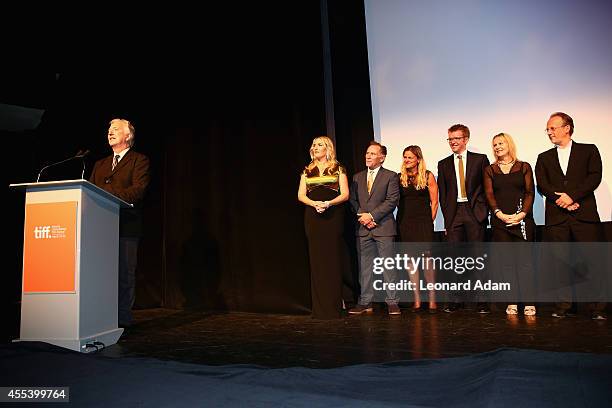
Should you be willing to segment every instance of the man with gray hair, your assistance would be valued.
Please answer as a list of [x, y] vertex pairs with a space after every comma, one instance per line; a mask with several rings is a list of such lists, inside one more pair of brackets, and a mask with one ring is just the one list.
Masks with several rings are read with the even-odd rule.
[[132, 315], [131, 311], [135, 298], [135, 275], [137, 264], [138, 243], [142, 233], [142, 201], [150, 181], [149, 159], [144, 155], [133, 150], [135, 131], [134, 127], [127, 119], [112, 119], [107, 134], [109, 144], [114, 154], [96, 162], [90, 177], [90, 182], [129, 203], [133, 204], [134, 208], [121, 209], [120, 216], [119, 272], [118, 293], [118, 319], [120, 327], [129, 327], [132, 323]]

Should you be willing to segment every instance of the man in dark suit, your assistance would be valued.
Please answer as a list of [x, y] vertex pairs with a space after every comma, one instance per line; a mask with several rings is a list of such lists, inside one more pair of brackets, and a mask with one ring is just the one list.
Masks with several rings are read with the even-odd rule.
[[[547, 123], [546, 133], [555, 147], [542, 153], [538, 157], [535, 169], [538, 190], [545, 196], [545, 212], [546, 240], [552, 242], [595, 242], [600, 240], [600, 221], [594, 192], [602, 180], [602, 163], [600, 153], [595, 145], [573, 142], [574, 121], [570, 116], [562, 112], [555, 112], [550, 117]], [[562, 299], [552, 317], [566, 317], [571, 304], [571, 294], [562, 294]], [[605, 320], [606, 316], [603, 312], [606, 303], [592, 303], [588, 305], [595, 320]]]
[[[381, 167], [387, 155], [386, 147], [377, 142], [372, 141], [367, 149], [365, 158], [367, 169], [354, 175], [350, 192], [350, 201], [352, 208], [356, 214], [358, 223], [356, 231], [358, 242], [361, 294], [357, 306], [349, 310], [349, 314], [362, 314], [373, 310], [371, 303], [374, 297], [373, 276], [374, 257], [394, 257], [393, 249], [394, 237], [397, 232], [395, 219], [393, 213], [399, 202], [399, 179], [397, 174]], [[385, 301], [390, 315], [401, 315], [396, 291], [387, 289]], [[397, 280], [395, 270], [389, 270], [385, 268], [383, 273], [384, 283], [393, 283]]]
[[128, 327], [132, 324], [132, 309], [135, 298], [135, 273], [137, 265], [137, 256], [139, 239], [142, 233], [142, 202], [150, 180], [149, 159], [144, 155], [133, 150], [135, 131], [134, 127], [127, 119], [112, 119], [107, 135], [109, 144], [113, 151], [113, 155], [95, 162], [89, 181], [127, 202], [133, 204], [134, 208], [122, 209], [120, 213], [119, 281], [118, 290], [118, 314], [119, 326]]
[[[448, 129], [448, 142], [453, 154], [438, 162], [438, 183], [441, 209], [443, 214], [447, 240], [449, 242], [465, 242], [484, 241], [488, 211], [483, 184], [483, 177], [484, 169], [490, 164], [486, 155], [467, 151], [467, 146], [470, 136], [469, 128], [461, 124], [455, 124]], [[489, 313], [489, 306], [485, 303], [478, 303], [478, 313]], [[458, 303], [449, 303], [443, 311], [454, 312], [458, 307]]]

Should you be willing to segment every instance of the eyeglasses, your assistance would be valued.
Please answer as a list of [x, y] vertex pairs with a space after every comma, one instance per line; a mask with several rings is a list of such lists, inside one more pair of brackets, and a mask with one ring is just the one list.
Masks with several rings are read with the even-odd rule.
[[562, 128], [569, 125], [565, 124], [557, 127], [553, 127], [547, 128], [543, 131], [547, 134], [550, 132], [553, 132], [558, 129]]
[[450, 142], [454, 142], [459, 141], [464, 139], [466, 137], [454, 137], [452, 138], [447, 138], [447, 140], [450, 144]]

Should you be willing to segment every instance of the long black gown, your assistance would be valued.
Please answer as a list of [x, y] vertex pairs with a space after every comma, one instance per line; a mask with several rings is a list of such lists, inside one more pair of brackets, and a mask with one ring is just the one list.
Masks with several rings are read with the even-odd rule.
[[[318, 213], [312, 206], [306, 206], [304, 219], [306, 235], [308, 240], [311, 276], [312, 316], [318, 319], [332, 319], [340, 317], [342, 304], [342, 272], [348, 256], [346, 245], [343, 237], [345, 208], [344, 204], [331, 206], [322, 213]], [[304, 170], [308, 198], [317, 201], [330, 201], [340, 194], [339, 175], [345, 173], [344, 167], [340, 166], [330, 172], [329, 168], [325, 170], [323, 175], [319, 175], [319, 170], [316, 166], [311, 170]]]
[[[491, 214], [492, 242], [524, 242], [534, 241], [535, 235], [535, 223], [533, 219], [532, 208], [535, 196], [533, 175], [531, 167], [528, 163], [516, 161], [508, 173], [504, 174], [496, 163], [485, 168], [483, 183], [488, 204], [493, 213], [498, 207], [504, 214], [514, 214], [522, 211], [526, 213], [524, 220], [518, 225], [507, 227], [495, 214]], [[508, 282], [513, 289], [509, 303], [514, 304], [524, 301], [528, 304], [533, 304], [537, 288], [536, 275], [530, 260], [532, 255], [528, 247], [522, 246], [517, 246], [510, 252], [502, 251], [497, 257], [498, 279]]]

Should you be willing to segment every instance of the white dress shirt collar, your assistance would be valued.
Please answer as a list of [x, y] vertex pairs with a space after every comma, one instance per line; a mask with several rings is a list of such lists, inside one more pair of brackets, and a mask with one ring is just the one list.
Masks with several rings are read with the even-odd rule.
[[559, 163], [563, 172], [563, 174], [567, 174], [567, 169], [569, 164], [569, 160], [571, 152], [572, 144], [572, 140], [570, 139], [569, 143], [564, 147], [556, 146], [557, 148], [557, 152]]
[[372, 180], [376, 180], [375, 179], [378, 173], [382, 166], [378, 166], [377, 168], [373, 169], [371, 169], [367, 168], [367, 175], [365, 176], [369, 177], [370, 173], [372, 173]]
[[118, 153], [113, 152], [113, 158], [117, 155], [119, 155], [120, 156], [118, 160], [119, 163], [125, 155], [129, 150], [130, 149], [129, 147]]

